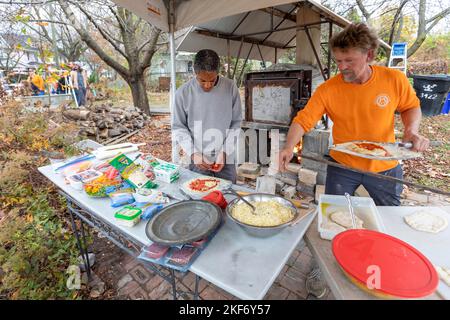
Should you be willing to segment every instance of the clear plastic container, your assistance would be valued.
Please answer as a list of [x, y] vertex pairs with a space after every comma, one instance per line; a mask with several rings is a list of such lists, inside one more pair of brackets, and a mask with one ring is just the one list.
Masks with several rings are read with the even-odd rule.
[[133, 227], [135, 225], [140, 221], [140, 217], [142, 212], [142, 210], [138, 208], [130, 206], [125, 206], [125, 207], [115, 213], [114, 217], [115, 217], [117, 223], [121, 225], [129, 227]]
[[[318, 209], [318, 228], [321, 238], [328, 240], [332, 240], [340, 232], [324, 228], [323, 226], [332, 221], [330, 217], [331, 214], [337, 211], [349, 212], [346, 196], [321, 194], [319, 198]], [[386, 232], [385, 228], [373, 199], [368, 197], [351, 197], [352, 205], [353, 206], [355, 215], [363, 221], [363, 228], [382, 232]]]
[[169, 163], [160, 163], [153, 168], [153, 170], [156, 179], [167, 183], [171, 183], [175, 181], [179, 178], [179, 166]]
[[166, 246], [155, 243], [151, 244], [151, 245], [144, 248], [143, 247], [143, 251], [146, 257], [153, 259], [159, 259], [165, 255], [168, 251], [171, 248], [168, 246]]

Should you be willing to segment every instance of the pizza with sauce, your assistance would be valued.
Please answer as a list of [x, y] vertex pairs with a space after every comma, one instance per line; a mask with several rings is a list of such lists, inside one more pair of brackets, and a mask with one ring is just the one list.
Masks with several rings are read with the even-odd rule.
[[212, 191], [217, 189], [221, 182], [221, 180], [213, 177], [206, 177], [204, 178], [199, 178], [193, 179], [189, 181], [185, 184], [185, 189], [186, 189], [191, 192], [198, 193], [203, 193]]
[[385, 157], [390, 156], [389, 152], [384, 148], [381, 146], [374, 143], [363, 142], [359, 142], [357, 143], [350, 143], [347, 147], [349, 150], [362, 154], [374, 156]]

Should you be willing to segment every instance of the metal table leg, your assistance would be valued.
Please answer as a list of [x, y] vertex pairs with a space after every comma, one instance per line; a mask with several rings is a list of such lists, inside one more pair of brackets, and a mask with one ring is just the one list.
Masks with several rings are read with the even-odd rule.
[[84, 239], [81, 239], [78, 229], [75, 222], [76, 217], [74, 213], [68, 205], [68, 210], [70, 214], [72, 229], [75, 235], [77, 241], [77, 245], [81, 255], [88, 277], [89, 281], [91, 278], [90, 266], [89, 259], [87, 249], [86, 239], [84, 234], [83, 223], [80, 219], [80, 221], [82, 229], [82, 238]]
[[199, 286], [200, 277], [197, 275], [195, 275], [195, 288], [194, 292], [193, 297], [194, 300], [198, 300], [199, 296], [198, 288]]
[[[82, 209], [80, 205], [68, 195], [66, 193], [59, 191], [65, 197], [69, 213], [70, 213], [71, 224], [77, 241], [77, 245], [81, 254], [89, 279], [91, 279], [90, 261], [88, 256], [86, 232], [84, 230], [84, 224], [85, 224], [99, 231], [112, 242], [121, 249], [136, 258], [139, 254], [143, 245], [134, 241], [105, 223], [91, 214], [88, 210]], [[174, 269], [158, 266], [146, 261], [140, 261], [144, 266], [161, 277], [166, 281], [171, 284], [173, 299], [177, 300], [178, 294], [186, 292], [182, 291], [177, 291], [176, 278]], [[196, 301], [199, 297], [198, 290], [198, 283], [201, 278], [196, 275], [195, 292], [193, 293], [193, 297]], [[80, 220], [80, 231], [77, 227], [76, 220]]]

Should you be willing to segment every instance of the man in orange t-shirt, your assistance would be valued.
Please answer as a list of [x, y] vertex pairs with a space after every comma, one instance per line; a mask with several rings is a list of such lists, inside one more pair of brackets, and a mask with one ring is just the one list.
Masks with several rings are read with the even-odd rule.
[[[279, 156], [280, 169], [284, 171], [292, 158], [294, 147], [306, 132], [312, 129], [325, 112], [333, 122], [333, 141], [337, 144], [350, 141], [361, 140], [380, 142], [395, 142], [394, 129], [394, 112], [399, 111], [404, 127], [403, 141], [413, 142], [413, 150], [423, 151], [428, 148], [429, 140], [418, 133], [421, 116], [420, 103], [406, 76], [400, 71], [379, 66], [368, 65], [374, 59], [378, 45], [378, 36], [363, 23], [350, 25], [330, 40], [330, 46], [340, 73], [319, 86], [304, 109], [298, 112], [290, 127], [285, 146]], [[325, 193], [341, 195], [347, 192], [352, 195], [359, 185], [363, 185], [377, 205], [400, 205], [401, 184], [380, 179], [333, 166], [328, 166]], [[402, 167], [395, 161], [371, 160], [332, 150], [330, 155], [334, 161], [356, 169], [378, 173], [399, 178], [403, 177]]]

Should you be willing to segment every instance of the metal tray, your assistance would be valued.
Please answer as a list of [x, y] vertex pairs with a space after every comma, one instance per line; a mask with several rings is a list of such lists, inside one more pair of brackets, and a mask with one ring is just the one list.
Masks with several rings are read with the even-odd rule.
[[193, 242], [204, 238], [216, 229], [220, 224], [222, 216], [222, 210], [216, 205], [207, 201], [199, 200], [190, 200], [175, 203], [163, 209], [147, 223], [145, 231], [148, 238], [158, 244], [174, 246]]
[[[368, 141], [361, 140], [359, 141], [352, 141], [334, 145], [330, 146], [330, 150], [333, 150], [345, 153], [364, 158], [375, 160], [403, 160], [415, 158], [422, 157], [422, 154], [418, 152], [415, 152], [406, 147], [402, 146], [398, 143], [384, 143]], [[376, 144], [382, 147], [389, 152], [390, 156], [378, 156], [363, 154], [358, 153], [354, 151], [348, 149], [348, 146], [354, 143], [371, 143]]]

